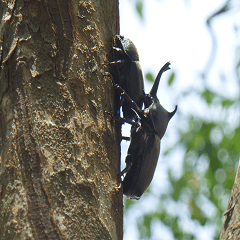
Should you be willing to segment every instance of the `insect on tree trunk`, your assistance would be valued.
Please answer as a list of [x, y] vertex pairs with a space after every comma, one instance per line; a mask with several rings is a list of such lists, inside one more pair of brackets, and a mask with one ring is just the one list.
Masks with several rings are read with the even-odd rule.
[[109, 78], [104, 77], [105, 67], [101, 63], [108, 62], [111, 58], [112, 36], [119, 33], [118, 10], [118, 1], [74, 1], [47, 0], [43, 1], [25, 1], [21, 0], [9, 1], [1, 1], [1, 38], [0, 47], [1, 55], [0, 90], [0, 161], [1, 165], [0, 174], [0, 239], [122, 239], [122, 192], [118, 189], [119, 159], [119, 141], [115, 128], [105, 112], [114, 108], [114, 90]]

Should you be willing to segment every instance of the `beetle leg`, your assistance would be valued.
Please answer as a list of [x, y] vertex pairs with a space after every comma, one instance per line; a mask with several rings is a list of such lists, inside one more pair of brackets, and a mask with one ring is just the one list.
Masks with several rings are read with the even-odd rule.
[[105, 72], [104, 75], [105, 76], [109, 77], [111, 81], [113, 86], [115, 85], [114, 80], [111, 73], [109, 72]]
[[127, 123], [135, 127], [140, 127], [140, 123], [132, 120], [126, 119], [128, 118], [118, 117], [114, 117], [115, 120], [123, 123]]
[[125, 173], [127, 174], [130, 170], [133, 164], [133, 156], [130, 154], [129, 153], [126, 157], [125, 163], [126, 161], [126, 167], [120, 172], [119, 177], [119, 182], [121, 185], [122, 181], [122, 178], [121, 178]]
[[142, 110], [139, 107], [134, 100], [132, 100], [129, 96], [122, 88], [122, 87], [116, 84], [114, 84], [114, 86], [120, 93], [121, 97], [125, 99], [126, 103], [127, 101], [133, 110], [134, 109], [141, 119], [145, 118], [145, 117]]
[[105, 111], [105, 113], [107, 113], [110, 117], [110, 118], [115, 120], [116, 121], [123, 123], [127, 123], [131, 125], [136, 128], [140, 127], [140, 123], [135, 121], [131, 120], [121, 117], [117, 116], [113, 116], [113, 114], [109, 112]]
[[[125, 118], [122, 118], [125, 120], [122, 122], [126, 123], [125, 122], [130, 124], [135, 127], [140, 127], [140, 123], [139, 119], [145, 119], [144, 112], [139, 107], [134, 100], [132, 100], [128, 94], [124, 91], [120, 85], [114, 83], [114, 80], [110, 72], [105, 72], [104, 76], [108, 76], [110, 79], [112, 83], [116, 90], [119, 90], [121, 98], [120, 106], [122, 106], [124, 99], [127, 103], [128, 102], [132, 109], [138, 116], [136, 116], [135, 121], [129, 120]], [[119, 118], [120, 120], [120, 117]]]
[[109, 62], [100, 63], [100, 66], [105, 66], [110, 67], [122, 64], [126, 63], [125, 62], [124, 60], [119, 60], [115, 61]]
[[110, 112], [106, 111], [104, 111], [109, 117], [111, 122], [113, 123], [115, 119], [114, 115]]
[[105, 64], [105, 65], [110, 66], [114, 66], [125, 63], [125, 61], [123, 60], [116, 60], [118, 61], [114, 61], [106, 63]]
[[132, 166], [133, 162], [132, 155], [128, 154], [125, 161], [126, 163], [126, 167], [121, 171], [119, 175], [120, 176], [120, 180], [121, 178], [124, 174], [129, 172]]
[[112, 47], [113, 51], [118, 54], [124, 55], [124, 53], [122, 49], [118, 47]]

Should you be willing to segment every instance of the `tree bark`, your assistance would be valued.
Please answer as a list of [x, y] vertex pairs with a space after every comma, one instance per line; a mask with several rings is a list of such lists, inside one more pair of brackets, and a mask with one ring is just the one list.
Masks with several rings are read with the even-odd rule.
[[35, 0], [29, 1], [19, 0], [7, 1], [1, 0], [1, 30], [0, 111], [0, 199], [0, 239], [122, 239], [122, 193], [118, 186], [118, 176], [120, 167], [119, 156], [119, 142], [115, 127], [111, 122], [106, 113], [114, 107], [114, 90], [110, 81], [104, 74], [106, 69], [100, 64], [111, 60], [112, 36], [119, 33], [118, 0], [104, 0], [80, 1], [72, 0], [67, 1], [55, 0]]
[[234, 186], [233, 186], [230, 197], [227, 210], [224, 215], [225, 215], [224, 223], [220, 237], [220, 240], [231, 240], [229, 239], [235, 240], [240, 239], [240, 228], [239, 224], [240, 214], [240, 165], [239, 165], [235, 180]]

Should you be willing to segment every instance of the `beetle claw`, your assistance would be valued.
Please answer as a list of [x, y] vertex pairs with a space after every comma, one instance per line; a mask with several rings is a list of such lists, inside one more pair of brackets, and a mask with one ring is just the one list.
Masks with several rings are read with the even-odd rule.
[[118, 188], [121, 188], [122, 187], [122, 183], [121, 172], [118, 176], [119, 184]]

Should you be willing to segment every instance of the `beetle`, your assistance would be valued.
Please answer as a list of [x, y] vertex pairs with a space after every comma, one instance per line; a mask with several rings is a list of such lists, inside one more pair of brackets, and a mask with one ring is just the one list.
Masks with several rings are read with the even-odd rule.
[[[144, 85], [143, 74], [141, 66], [139, 61], [139, 57], [137, 49], [131, 40], [120, 35], [115, 35], [113, 38], [113, 61], [108, 63], [115, 68], [113, 72], [115, 82], [120, 86], [121, 86], [131, 99], [135, 101], [138, 107], [142, 109], [143, 104], [145, 95], [144, 90]], [[135, 119], [136, 115], [131, 109], [129, 103], [122, 98], [120, 104], [122, 107], [123, 116], [128, 119]]]
[[126, 167], [121, 172], [119, 176], [120, 178], [125, 175], [124, 179], [122, 182], [123, 188], [123, 192], [128, 198], [139, 199], [151, 183], [157, 163], [160, 151], [160, 142], [166, 131], [167, 126], [170, 120], [177, 111], [177, 105], [174, 110], [175, 111], [169, 112], [163, 108], [157, 97], [157, 91], [162, 73], [170, 69], [170, 62], [167, 62], [160, 70], [149, 94], [145, 94], [144, 101], [144, 107], [143, 111], [138, 105], [128, 94], [122, 87], [117, 84], [114, 85], [117, 90], [128, 104], [133, 111], [138, 117], [140, 121], [133, 121], [132, 124], [130, 140], [130, 144], [125, 162], [126, 162]]

